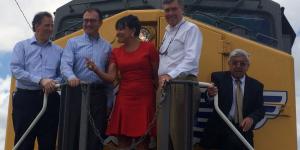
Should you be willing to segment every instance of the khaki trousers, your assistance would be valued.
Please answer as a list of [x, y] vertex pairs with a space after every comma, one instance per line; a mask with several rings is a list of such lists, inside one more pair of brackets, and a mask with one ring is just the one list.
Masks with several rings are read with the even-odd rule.
[[[192, 100], [193, 110], [193, 119], [197, 112], [200, 100], [199, 95], [198, 97], [199, 92], [199, 88], [193, 87], [193, 94], [192, 99], [187, 99], [185, 97], [185, 92], [185, 88], [183, 84], [172, 84], [170, 96], [166, 98], [162, 105], [158, 116], [158, 120], [157, 131], [158, 131], [157, 138], [157, 150], [165, 150], [169, 149], [180, 150], [187, 150], [186, 145], [188, 143], [187, 139], [192, 140], [187, 137], [189, 132], [184, 129], [187, 129], [186, 123], [189, 118], [185, 117], [186, 113], [186, 109], [187, 101]], [[183, 77], [179, 77], [174, 80], [180, 80], [197, 81], [197, 78], [194, 76], [187, 76]], [[157, 101], [159, 104], [161, 92], [160, 89], [157, 93]], [[170, 139], [172, 141], [169, 141], [169, 137]]]

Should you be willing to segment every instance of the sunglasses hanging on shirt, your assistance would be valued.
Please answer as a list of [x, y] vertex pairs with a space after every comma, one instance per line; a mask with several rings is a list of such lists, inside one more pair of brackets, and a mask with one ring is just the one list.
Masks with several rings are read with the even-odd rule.
[[[174, 40], [180, 28], [185, 22], [185, 21], [181, 23], [177, 29], [174, 36], [173, 36], [168, 44], [166, 49], [163, 51], [159, 51], [159, 54], [163, 56], [166, 56], [168, 54], [168, 50], [171, 44]], [[160, 46], [161, 47], [165, 41], [166, 36], [165, 35]]]

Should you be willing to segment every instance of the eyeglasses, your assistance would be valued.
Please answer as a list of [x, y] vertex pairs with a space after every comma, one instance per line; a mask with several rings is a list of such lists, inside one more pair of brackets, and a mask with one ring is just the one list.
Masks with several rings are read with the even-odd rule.
[[249, 63], [245, 61], [232, 61], [231, 64], [235, 66], [238, 66], [238, 64], [242, 67], [244, 67], [248, 65]]
[[[159, 51], [159, 54], [163, 56], [166, 56], [168, 54], [168, 50], [171, 44], [174, 40], [180, 28], [185, 22], [185, 21], [181, 23], [177, 29], [174, 36], [173, 35], [173, 39], [172, 37], [169, 43], [168, 42], [167, 48], [163, 51]], [[165, 41], [166, 36], [165, 35], [160, 46], [161, 47]]]
[[83, 19], [83, 22], [86, 23], [90, 22], [91, 23], [97, 23], [99, 21], [96, 19]]

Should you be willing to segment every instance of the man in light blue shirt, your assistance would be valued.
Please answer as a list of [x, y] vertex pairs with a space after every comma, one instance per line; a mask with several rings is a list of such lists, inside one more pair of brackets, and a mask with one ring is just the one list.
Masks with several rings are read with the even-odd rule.
[[60, 61], [62, 50], [60, 47], [52, 43], [49, 39], [53, 30], [53, 19], [50, 13], [46, 12], [41, 12], [36, 14], [32, 23], [35, 34], [32, 38], [21, 41], [16, 44], [13, 51], [12, 58], [10, 66], [12, 74], [16, 79], [16, 91], [13, 97], [13, 122], [15, 133], [15, 143], [19, 140], [43, 106], [43, 97], [44, 93], [48, 94], [48, 106], [44, 115], [20, 146], [18, 150], [27, 149], [25, 150], [34, 149], [34, 142], [36, 138], [40, 149], [51, 150], [55, 149], [57, 131], [58, 125], [59, 103], [60, 98], [57, 92], [55, 92], [55, 84], [61, 82], [60, 71]]
[[[89, 98], [90, 106], [90, 113], [96, 126], [103, 136], [106, 128], [107, 107], [107, 86], [93, 71], [89, 70], [86, 64], [86, 60], [92, 60], [96, 65], [100, 69], [105, 70], [108, 63], [108, 59], [110, 55], [111, 51], [111, 45], [106, 41], [99, 35], [99, 29], [102, 24], [102, 17], [101, 13], [98, 9], [90, 8], [85, 10], [83, 14], [83, 26], [84, 34], [80, 36], [70, 39], [67, 44], [64, 50], [61, 63], [61, 71], [63, 76], [68, 82], [69, 87], [68, 88], [68, 97], [72, 104], [72, 110], [80, 110], [81, 106], [81, 92], [80, 83], [83, 82], [90, 84], [90, 100]], [[92, 126], [89, 121], [88, 133], [88, 137], [87, 142], [86, 149], [102, 149], [101, 145], [100, 140], [96, 135]], [[80, 115], [80, 111], [75, 112], [69, 112], [73, 114], [72, 115], [70, 120], [72, 120], [73, 127], [69, 127], [72, 129], [71, 133], [78, 133], [79, 129], [73, 126], [79, 125]], [[78, 139], [77, 134], [74, 134], [72, 138], [75, 140], [70, 143], [71, 144], [65, 143], [64, 148], [73, 150], [78, 149]]]
[[75, 87], [79, 85], [80, 81], [88, 83], [102, 84], [103, 82], [94, 72], [90, 71], [86, 65], [86, 59], [90, 59], [95, 62], [98, 68], [104, 70], [108, 62], [108, 58], [111, 52], [111, 48], [110, 44], [103, 39], [98, 35], [92, 36], [85, 32], [83, 35], [70, 39], [67, 44], [64, 50], [62, 58], [62, 62], [61, 69], [63, 77], [66, 79], [71, 87]]

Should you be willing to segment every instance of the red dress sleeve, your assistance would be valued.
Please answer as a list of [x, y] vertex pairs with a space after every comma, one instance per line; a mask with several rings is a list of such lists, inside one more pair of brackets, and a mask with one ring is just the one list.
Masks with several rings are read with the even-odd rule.
[[116, 48], [115, 47], [112, 51], [112, 52], [109, 58], [109, 64], [113, 63], [117, 64], [116, 56], [116, 52], [119, 50]]

